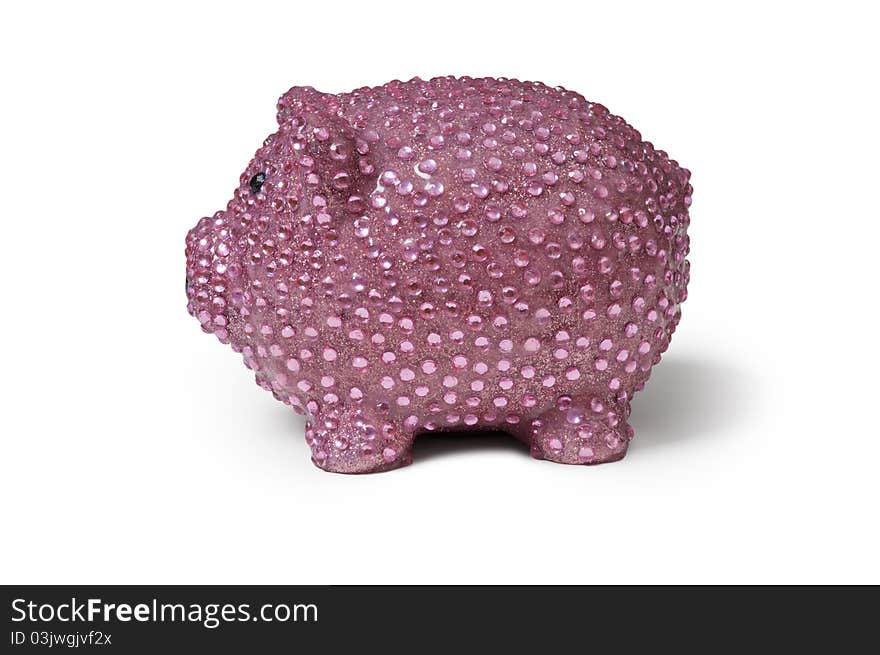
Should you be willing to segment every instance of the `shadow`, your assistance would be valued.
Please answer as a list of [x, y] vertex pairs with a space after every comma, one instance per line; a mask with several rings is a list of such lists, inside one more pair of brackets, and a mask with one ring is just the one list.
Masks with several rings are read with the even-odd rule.
[[[706, 439], [723, 430], [727, 430], [747, 417], [755, 398], [749, 390], [756, 387], [742, 370], [730, 364], [708, 356], [698, 357], [669, 354], [652, 371], [651, 377], [643, 390], [635, 395], [632, 402], [632, 414], [629, 420], [635, 431], [631, 449], [643, 451], [660, 447], [685, 439]], [[424, 433], [416, 437], [413, 446], [413, 460], [417, 462], [467, 451], [500, 451], [517, 452], [529, 458], [529, 447], [512, 436], [502, 432], [485, 430]]]
[[449, 454], [460, 454], [466, 452], [505, 451], [518, 453], [526, 457], [530, 457], [528, 446], [511, 435], [500, 431], [480, 430], [468, 431], [430, 432], [418, 435], [413, 442], [412, 451], [413, 461], [417, 463], [429, 460]]
[[704, 357], [677, 356], [673, 354], [665, 357], [653, 370], [644, 390], [634, 395], [630, 420], [636, 434], [630, 448], [641, 450], [660, 447], [676, 441], [693, 438], [709, 438], [722, 429], [726, 430], [748, 416], [750, 402], [754, 402], [754, 396], [749, 394], [750, 381], [741, 370], [727, 363]]

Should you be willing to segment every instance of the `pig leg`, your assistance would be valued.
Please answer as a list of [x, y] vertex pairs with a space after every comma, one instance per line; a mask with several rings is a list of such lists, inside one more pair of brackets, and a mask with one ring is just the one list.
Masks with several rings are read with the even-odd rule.
[[624, 457], [633, 432], [626, 421], [629, 410], [629, 404], [594, 396], [574, 398], [570, 403], [563, 403], [561, 407], [553, 407], [531, 422], [528, 436], [532, 457], [568, 464], [595, 464], [615, 461]]
[[316, 466], [328, 471], [340, 473], [367, 473], [385, 471], [409, 464], [411, 460], [410, 451], [413, 439], [410, 431], [406, 430], [401, 422], [379, 416], [361, 407], [332, 409], [323, 411], [308, 422], [306, 429], [306, 439], [312, 450], [312, 460]]

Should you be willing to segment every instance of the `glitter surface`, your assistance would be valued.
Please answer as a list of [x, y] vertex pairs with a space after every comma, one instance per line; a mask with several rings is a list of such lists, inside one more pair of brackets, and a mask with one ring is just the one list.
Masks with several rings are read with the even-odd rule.
[[399, 82], [333, 95], [295, 86], [278, 101], [278, 129], [256, 153], [226, 209], [199, 221], [186, 239], [188, 311], [210, 332], [241, 354], [260, 386], [307, 417], [306, 438], [316, 465], [330, 471], [355, 473], [386, 470], [409, 463], [413, 438], [433, 431], [502, 430], [528, 443], [534, 457], [565, 463], [592, 464], [621, 459], [633, 434], [627, 420], [633, 394], [641, 389], [667, 346], [679, 319], [689, 277], [687, 225], [691, 197], [690, 174], [604, 107], [566, 89], [507, 79], [444, 78]]

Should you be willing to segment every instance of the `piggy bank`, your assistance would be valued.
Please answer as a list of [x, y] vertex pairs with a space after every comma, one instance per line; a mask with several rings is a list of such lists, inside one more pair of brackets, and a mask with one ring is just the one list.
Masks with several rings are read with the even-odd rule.
[[679, 320], [688, 281], [690, 173], [604, 107], [564, 88], [508, 79], [445, 77], [424, 81], [419, 79], [328, 95], [307, 87], [294, 87], [277, 101], [278, 130], [255, 152], [225, 210], [201, 219], [185, 238], [188, 310], [206, 330], [241, 354], [261, 387], [306, 417], [306, 438], [315, 464], [326, 471], [353, 473], [384, 471], [410, 463], [413, 439], [436, 431], [504, 431], [526, 443], [536, 458], [571, 464], [594, 464], [622, 459], [634, 434], [627, 422], [631, 401], [660, 359]]

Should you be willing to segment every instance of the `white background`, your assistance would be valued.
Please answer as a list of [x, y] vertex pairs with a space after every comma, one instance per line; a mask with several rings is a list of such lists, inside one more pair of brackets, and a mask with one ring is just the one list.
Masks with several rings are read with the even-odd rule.
[[[723, 582], [879, 582], [877, 381], [878, 137], [876, 20], [863, 3], [652, 3], [388, 2], [376, 3], [146, 3], [138, 10], [121, 3], [8, 3], [0, 20], [2, 65], [2, 338], [3, 348], [0, 577], [2, 583]], [[673, 344], [633, 407], [636, 437], [625, 461], [601, 467], [571, 467], [536, 461], [513, 439], [444, 437], [416, 444], [414, 465], [392, 473], [353, 477], [324, 473], [311, 465], [300, 418], [257, 386], [237, 355], [202, 332], [185, 310], [183, 237], [199, 218], [224, 207], [251, 155], [274, 128], [274, 103], [289, 86], [306, 83], [328, 92], [436, 74], [500, 75], [564, 85], [610, 107], [693, 172], [692, 285]]]

